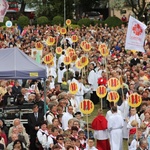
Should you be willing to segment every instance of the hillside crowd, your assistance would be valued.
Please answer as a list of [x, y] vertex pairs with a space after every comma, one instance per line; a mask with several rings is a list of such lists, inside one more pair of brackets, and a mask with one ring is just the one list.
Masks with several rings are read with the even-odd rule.
[[[3, 108], [9, 105], [8, 98], [12, 97], [15, 100], [13, 104], [19, 106], [28, 103], [33, 103], [32, 112], [28, 114], [28, 126], [27, 130], [18, 118], [14, 118], [13, 125], [8, 129], [5, 123], [5, 119], [1, 118], [0, 123], [0, 149], [15, 150], [50, 150], [111, 150], [123, 150], [123, 139], [127, 141], [129, 150], [150, 150], [150, 135], [149, 131], [150, 127], [150, 68], [150, 27], [148, 24], [146, 31], [146, 36], [144, 45], [145, 53], [138, 52], [135, 50], [125, 50], [125, 43], [127, 27], [123, 25], [120, 27], [111, 27], [96, 24], [98, 25], [86, 27], [83, 25], [80, 29], [68, 27], [66, 35], [61, 35], [57, 25], [53, 26], [48, 25], [44, 26], [30, 26], [24, 27], [22, 31], [16, 25], [5, 30], [0, 27], [0, 48], [13, 48], [17, 47], [31, 58], [37, 60], [38, 53], [40, 56], [40, 62], [47, 67], [46, 92], [46, 100], [44, 104], [44, 91], [42, 79], [34, 80], [0, 80], [0, 107]], [[103, 109], [109, 109], [105, 115], [101, 109], [98, 109], [98, 115], [92, 122], [87, 124], [83, 119], [84, 115], [80, 110], [80, 103], [85, 99], [90, 99], [95, 105], [101, 102], [95, 91], [99, 85], [103, 85], [107, 87], [107, 82], [110, 77], [122, 78], [123, 82], [123, 88], [117, 89], [120, 97], [116, 104], [108, 102], [107, 96], [102, 99], [102, 103]], [[68, 47], [73, 47], [79, 59], [83, 56], [88, 57], [89, 63], [84, 69], [78, 69], [74, 62], [68, 65], [64, 65], [64, 58]], [[142, 104], [136, 109], [129, 106], [127, 100], [131, 93], [137, 93], [141, 95], [142, 99]], [[110, 51], [109, 55], [105, 59], [99, 52], [98, 47], [101, 43], [105, 43]], [[51, 52], [54, 58], [53, 65], [45, 64], [43, 60], [44, 56]], [[69, 93], [69, 84], [74, 81], [78, 86], [78, 90], [76, 94]], [[89, 52], [85, 52], [80, 45], [82, 41], [86, 41], [90, 43], [92, 48]], [[48, 36], [56, 37], [56, 43], [52, 46], [47, 46], [46, 41]], [[40, 41], [44, 45], [41, 51], [36, 50], [35, 43]], [[63, 51], [61, 55], [57, 55], [55, 50], [58, 46], [62, 47]], [[71, 39], [72, 35], [78, 35], [78, 41], [74, 43]]]

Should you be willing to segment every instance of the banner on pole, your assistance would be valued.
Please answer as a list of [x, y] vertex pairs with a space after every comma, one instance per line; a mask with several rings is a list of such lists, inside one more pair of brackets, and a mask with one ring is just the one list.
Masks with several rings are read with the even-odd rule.
[[3, 22], [3, 20], [7, 11], [7, 10], [9, 7], [8, 2], [5, 0], [0, 0], [0, 22]]
[[145, 30], [147, 27], [147, 26], [138, 20], [136, 19], [131, 16], [130, 15], [129, 21], [127, 33], [126, 38], [125, 49], [131, 50], [135, 49], [134, 50], [142, 52], [146, 52], [145, 51], [143, 47], [145, 38]]

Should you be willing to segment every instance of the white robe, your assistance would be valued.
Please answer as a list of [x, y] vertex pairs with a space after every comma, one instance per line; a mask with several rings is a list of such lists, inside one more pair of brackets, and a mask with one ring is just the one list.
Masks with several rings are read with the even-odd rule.
[[122, 150], [123, 144], [122, 131], [123, 125], [124, 127], [124, 122], [122, 116], [116, 113], [112, 114], [108, 119], [108, 129], [110, 133], [110, 140], [111, 146], [111, 150]]
[[67, 112], [63, 114], [62, 119], [62, 129], [65, 130], [66, 130], [66, 129], [68, 126], [68, 121], [73, 118], [73, 115]]
[[58, 83], [62, 83], [62, 79], [65, 71], [66, 71], [66, 68], [65, 68], [62, 70], [61, 71], [59, 67], [58, 69], [58, 74], [57, 72], [58, 76]]
[[108, 130], [107, 129], [105, 130], [94, 130], [94, 134], [93, 135], [95, 139], [100, 140], [104, 140], [108, 139]]
[[137, 114], [133, 116], [131, 116], [128, 118], [129, 122], [127, 124], [128, 134], [128, 138], [129, 136], [129, 132], [131, 128], [132, 130], [133, 126], [132, 128], [131, 123], [134, 119], [135, 120], [138, 122], [138, 127], [140, 127], [140, 122], [141, 122], [139, 118], [138, 114]]
[[51, 147], [49, 146], [54, 144], [52, 137], [50, 135], [46, 138], [48, 138], [47, 141], [47, 149], [49, 148]]
[[123, 119], [124, 119], [124, 123], [123, 132], [123, 138], [127, 139], [128, 138], [128, 134], [127, 123], [125, 120], [129, 115], [129, 106], [127, 101], [123, 101], [122, 105], [117, 107], [119, 108], [118, 109], [121, 111]]
[[136, 139], [133, 139], [131, 143], [128, 147], [128, 150], [136, 150], [137, 149], [137, 145], [139, 145], [139, 142], [136, 141]]
[[77, 102], [75, 98], [71, 98], [70, 101], [71, 105], [73, 108], [73, 112], [76, 113], [77, 111]]
[[62, 62], [64, 62], [64, 59], [65, 55], [61, 55], [58, 59], [57, 66], [58, 69], [60, 67]]
[[56, 76], [57, 78], [56, 69], [55, 68], [49, 67], [48, 69], [47, 76], [53, 76], [55, 80]]
[[97, 73], [93, 70], [91, 70], [88, 76], [88, 82], [91, 86], [91, 89], [93, 89], [93, 91], [97, 91], [96, 90], [98, 86], [98, 78]]
[[[110, 110], [108, 111], [107, 111], [106, 116], [107, 122], [109, 118], [112, 114], [113, 114], [111, 110]], [[121, 115], [122, 117], [122, 114], [120, 110], [117, 110], [117, 114]]]
[[90, 89], [85, 87], [83, 84], [83, 83], [77, 81], [78, 83], [78, 91], [75, 95], [75, 98], [77, 102], [77, 111], [80, 111], [79, 107], [82, 100], [83, 102], [84, 98], [85, 97], [83, 97], [85, 93], [88, 93], [86, 92], [90, 91]]

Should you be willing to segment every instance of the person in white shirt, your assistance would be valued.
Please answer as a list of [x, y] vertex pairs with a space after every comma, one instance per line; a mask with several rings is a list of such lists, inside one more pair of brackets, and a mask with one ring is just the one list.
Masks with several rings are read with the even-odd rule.
[[68, 126], [68, 121], [73, 118], [73, 107], [72, 106], [68, 106], [68, 112], [64, 113], [62, 117], [62, 129], [65, 130]]
[[54, 77], [50, 75], [48, 78], [48, 79], [50, 82], [49, 86], [50, 90], [55, 88], [55, 86]]
[[123, 134], [123, 138], [126, 139], [128, 139], [128, 135], [127, 122], [125, 120], [129, 115], [129, 106], [127, 100], [124, 100], [122, 104], [120, 105], [122, 106], [117, 106], [118, 110], [120, 110], [123, 118], [124, 120]]
[[61, 64], [64, 60], [65, 55], [65, 51], [62, 51], [62, 55], [58, 58], [57, 67], [58, 69], [61, 65]]
[[62, 149], [60, 150], [65, 150], [64, 143], [64, 139], [63, 135], [59, 134], [61, 135], [57, 135], [56, 140], [57, 140], [57, 144], [55, 145], [57, 145]]
[[108, 129], [110, 133], [110, 140], [111, 150], [122, 150], [123, 144], [123, 135], [122, 130], [123, 132], [124, 121], [121, 115], [117, 114], [117, 108], [118, 107], [114, 106], [112, 108], [112, 113], [113, 113], [108, 119]]
[[75, 95], [68, 93], [68, 96], [70, 100], [71, 105], [73, 108], [73, 113], [76, 113], [77, 111], [77, 106], [78, 106], [76, 98], [75, 100]]
[[80, 75], [77, 79], [78, 88], [78, 92], [75, 94], [75, 98], [77, 103], [77, 107], [76, 110], [79, 111], [80, 111], [80, 107], [79, 109], [80, 106], [80, 104], [84, 99], [84, 94], [90, 91], [91, 89], [90, 88], [86, 88], [83, 84], [81, 80], [82, 80], [81, 76]]
[[97, 104], [99, 102], [99, 98], [96, 93], [96, 90], [98, 86], [98, 77], [96, 72], [94, 68], [95, 68], [96, 64], [95, 66], [95, 63], [91, 62], [93, 63], [90, 63], [90, 68], [91, 72], [90, 70], [88, 77], [88, 82], [90, 85], [91, 90], [92, 88], [91, 99], [94, 104]]
[[45, 150], [47, 147], [48, 134], [47, 129], [47, 125], [46, 121], [43, 121], [41, 124], [41, 126], [37, 133], [37, 138], [43, 149]]
[[47, 124], [52, 124], [52, 122], [53, 118], [57, 118], [57, 105], [52, 103], [48, 105], [49, 109], [44, 116], [44, 118], [47, 122]]
[[131, 122], [135, 120], [138, 124], [138, 127], [140, 127], [140, 124], [141, 122], [137, 113], [136, 112], [136, 108], [131, 108], [130, 111], [130, 116], [125, 119], [127, 123], [128, 135], [129, 138], [129, 132], [133, 127], [131, 124]]
[[52, 148], [52, 147], [54, 144], [53, 140], [51, 136], [51, 133], [52, 125], [48, 125], [47, 128], [48, 135], [47, 144], [47, 149]]
[[58, 83], [62, 83], [62, 81], [63, 75], [66, 70], [66, 69], [63, 62], [62, 62], [59, 68], [58, 69], [58, 74], [57, 72], [58, 76]]
[[[114, 103], [112, 101], [110, 104], [111, 109], [107, 111], [106, 116], [107, 122], [109, 118], [113, 113], [112, 112], [112, 108], [114, 105]], [[117, 110], [117, 114], [121, 115], [122, 117], [122, 114], [120, 110], [118, 108]]]
[[87, 147], [83, 150], [98, 150], [94, 145], [94, 141], [96, 141], [92, 138], [89, 138], [87, 142]]

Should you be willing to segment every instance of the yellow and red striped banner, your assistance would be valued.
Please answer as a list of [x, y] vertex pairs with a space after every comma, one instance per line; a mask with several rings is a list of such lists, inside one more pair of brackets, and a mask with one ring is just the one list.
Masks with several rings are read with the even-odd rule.
[[84, 99], [84, 100], [80, 102], [80, 111], [84, 114], [91, 114], [92, 113], [94, 109], [94, 105], [92, 101], [88, 99]]
[[119, 98], [119, 94], [115, 91], [110, 91], [109, 93], [108, 91], [107, 100], [110, 102], [114, 102], [114, 103], [118, 102]]
[[78, 91], [78, 86], [76, 82], [71, 82], [69, 86], [69, 92], [72, 94], [76, 94]]
[[129, 94], [128, 101], [129, 106], [133, 107], [137, 107], [141, 105], [142, 101], [141, 95], [137, 94], [138, 93], [134, 93], [130, 95]]
[[116, 78], [113, 77], [111, 78], [107, 81], [108, 86], [110, 90], [118, 90], [120, 87], [120, 81]]
[[107, 92], [107, 90], [105, 86], [103, 85], [101, 85], [97, 88], [96, 93], [99, 98], [104, 98], [106, 96]]

